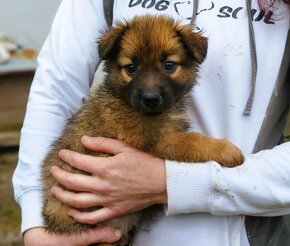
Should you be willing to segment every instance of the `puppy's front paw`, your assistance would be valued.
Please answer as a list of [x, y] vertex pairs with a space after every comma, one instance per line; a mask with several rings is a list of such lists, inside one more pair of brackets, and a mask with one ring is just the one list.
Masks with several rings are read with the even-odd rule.
[[240, 149], [227, 140], [223, 139], [217, 140], [219, 142], [218, 143], [215, 149], [213, 154], [214, 158], [215, 162], [216, 161], [223, 166], [228, 167], [233, 167], [241, 165], [244, 161], [244, 157]]

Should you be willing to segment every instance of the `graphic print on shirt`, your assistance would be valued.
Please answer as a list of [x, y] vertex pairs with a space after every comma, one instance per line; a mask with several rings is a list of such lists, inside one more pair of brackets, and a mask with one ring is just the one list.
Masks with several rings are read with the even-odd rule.
[[191, 1], [178, 1], [174, 3], [174, 9], [175, 11], [180, 17], [191, 21], [192, 17], [190, 16], [183, 16], [182, 13], [186, 13], [188, 11], [184, 11], [184, 9], [191, 8], [192, 10], [192, 5]]
[[[186, 13], [185, 9], [192, 8], [192, 1], [186, 0], [182, 1], [178, 0], [174, 1], [162, 0], [130, 0], [128, 6], [130, 8], [141, 7], [145, 9], [149, 9], [153, 8], [158, 11], [162, 12], [173, 6], [175, 12], [182, 18], [187, 20], [191, 20], [193, 18], [190, 16], [183, 16], [182, 13]], [[217, 17], [222, 18], [231, 18], [236, 19], [243, 18], [246, 14], [247, 10], [244, 6], [242, 7], [234, 7], [227, 5], [219, 8], [217, 11], [218, 12]], [[252, 17], [252, 21], [258, 22], [262, 21], [267, 24], [275, 24], [275, 22], [270, 18], [273, 17], [273, 11], [269, 10], [268, 11], [252, 8], [251, 13]], [[206, 12], [214, 10], [216, 7], [214, 1], [210, 1], [208, 6], [204, 7], [197, 12], [197, 15], [205, 14]]]

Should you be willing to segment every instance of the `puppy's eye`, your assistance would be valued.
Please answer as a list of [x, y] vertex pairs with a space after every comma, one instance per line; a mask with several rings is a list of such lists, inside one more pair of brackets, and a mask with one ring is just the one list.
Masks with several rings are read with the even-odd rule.
[[165, 61], [164, 67], [166, 71], [170, 72], [174, 72], [176, 70], [177, 64], [175, 62], [171, 61], [167, 61], [166, 63]]
[[136, 65], [132, 64], [128, 64], [130, 65], [125, 66], [125, 69], [127, 73], [131, 75], [135, 73], [136, 71]]

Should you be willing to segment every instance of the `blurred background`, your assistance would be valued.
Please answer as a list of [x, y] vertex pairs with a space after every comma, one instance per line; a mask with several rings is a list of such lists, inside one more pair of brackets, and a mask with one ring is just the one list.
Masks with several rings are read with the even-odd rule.
[[20, 233], [20, 224], [21, 218], [20, 209], [13, 199], [13, 191], [11, 181], [12, 175], [17, 162], [18, 147], [20, 130], [24, 116], [29, 88], [33, 78], [36, 65], [36, 57], [49, 31], [54, 16], [61, 0], [51, 0], [47, 1], [35, 0], [0, 0], [0, 192], [1, 196], [0, 209], [0, 246], [24, 245]]
[[[19, 207], [14, 201], [13, 196], [13, 192], [11, 180], [17, 161], [19, 137], [24, 116], [29, 89], [33, 78], [36, 66], [36, 57], [49, 31], [54, 16], [61, 0], [52, 0], [48, 1], [34, 0], [0, 0], [0, 192], [1, 196], [0, 209], [0, 246], [23, 245], [20, 233], [20, 226], [21, 216]], [[288, 119], [288, 124], [285, 133], [285, 139], [290, 141], [290, 122]], [[97, 73], [96, 82], [100, 79], [102, 73]]]

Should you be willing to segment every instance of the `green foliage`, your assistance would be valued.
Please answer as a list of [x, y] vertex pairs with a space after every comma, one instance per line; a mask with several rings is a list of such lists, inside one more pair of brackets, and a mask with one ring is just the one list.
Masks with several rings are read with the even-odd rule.
[[286, 136], [284, 136], [284, 141], [287, 141], [285, 142], [290, 141], [290, 135]]

